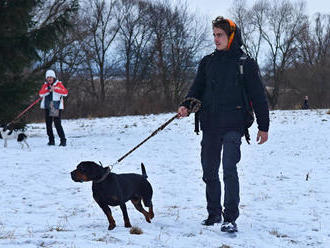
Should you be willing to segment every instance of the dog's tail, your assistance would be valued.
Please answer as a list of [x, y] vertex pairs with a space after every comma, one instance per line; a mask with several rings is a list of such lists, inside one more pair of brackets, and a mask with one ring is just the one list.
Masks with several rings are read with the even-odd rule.
[[146, 179], [149, 177], [147, 176], [145, 167], [143, 163], [141, 163], [142, 176]]

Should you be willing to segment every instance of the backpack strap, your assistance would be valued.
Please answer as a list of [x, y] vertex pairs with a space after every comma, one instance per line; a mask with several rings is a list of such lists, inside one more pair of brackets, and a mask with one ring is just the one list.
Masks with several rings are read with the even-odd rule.
[[239, 83], [241, 86], [242, 90], [242, 94], [244, 106], [248, 116], [246, 118], [249, 120], [246, 120], [244, 134], [246, 140], [249, 145], [251, 140], [248, 128], [251, 126], [254, 120], [253, 110], [251, 105], [249, 101], [249, 98], [247, 93], [246, 86], [244, 78], [244, 66], [246, 61], [249, 57], [245, 54], [243, 53], [239, 59]]
[[247, 55], [243, 53], [239, 59], [239, 63], [240, 75], [244, 75], [244, 66], [245, 62], [248, 57]]
[[195, 127], [194, 132], [198, 135], [199, 135], [200, 129], [199, 116], [200, 112], [198, 110], [196, 113], [195, 111], [194, 122]]
[[244, 77], [244, 66], [246, 61], [248, 57], [247, 55], [243, 53], [239, 59], [239, 84], [240, 84], [242, 88], [242, 92], [244, 103], [246, 107], [247, 108], [251, 107], [246, 90], [246, 87]]

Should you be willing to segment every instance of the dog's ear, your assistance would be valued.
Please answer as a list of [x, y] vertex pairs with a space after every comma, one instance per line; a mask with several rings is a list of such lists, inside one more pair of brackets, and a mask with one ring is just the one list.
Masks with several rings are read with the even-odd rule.
[[83, 161], [81, 162], [77, 165], [77, 167], [80, 166], [101, 166], [93, 161]]
[[76, 165], [77, 169], [84, 166], [86, 162], [87, 161], [81, 161], [77, 166]]
[[5, 124], [3, 129], [4, 131], [11, 130], [10, 125], [12, 124], [7, 125], [9, 124]]

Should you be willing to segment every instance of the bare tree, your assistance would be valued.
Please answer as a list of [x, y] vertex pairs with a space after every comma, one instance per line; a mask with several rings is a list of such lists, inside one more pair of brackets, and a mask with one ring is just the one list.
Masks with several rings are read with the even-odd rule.
[[[111, 58], [111, 46], [114, 42], [120, 28], [120, 24], [122, 20], [122, 12], [120, 7], [120, 3], [116, 0], [104, 1], [106, 0], [88, 0], [85, 7], [82, 9], [81, 16], [82, 20], [79, 29], [82, 30], [83, 38], [80, 42], [81, 47], [85, 54], [85, 65], [87, 70], [89, 71], [91, 88], [89, 90], [92, 95], [95, 95], [100, 102], [104, 102], [106, 98], [106, 83], [109, 78], [109, 74], [106, 68], [109, 67]], [[98, 90], [96, 83], [100, 85]], [[96, 76], [98, 80], [94, 80]], [[114, 53], [112, 57], [113, 60]]]
[[301, 62], [305, 63], [309, 65], [321, 64], [326, 62], [329, 54], [330, 44], [330, 15], [322, 15], [318, 12], [314, 17], [314, 23], [310, 23], [307, 27], [307, 32], [302, 33], [299, 37], [299, 43], [301, 55]]
[[[41, 59], [34, 69], [35, 72], [44, 70], [48, 68], [58, 61], [61, 51], [63, 55], [62, 49], [58, 47], [64, 47], [73, 40], [70, 38], [71, 41], [66, 37], [68, 32], [71, 32], [74, 26], [74, 20], [76, 16], [78, 8], [78, 4], [77, 0], [60, 0], [56, 1], [48, 0], [49, 1], [44, 1], [35, 8], [31, 14], [34, 16], [34, 20], [36, 24], [33, 30], [29, 30], [32, 34], [36, 30], [40, 30], [39, 35], [44, 37], [40, 45], [40, 51], [39, 51]], [[49, 44], [53, 44], [54, 49], [48, 50], [43, 48], [43, 43], [47, 46]], [[57, 40], [50, 39], [49, 32], [54, 32], [57, 36]]]
[[273, 91], [267, 91], [268, 99], [272, 108], [277, 108], [280, 95], [281, 88], [288, 88], [289, 83], [285, 75], [285, 71], [290, 68], [296, 60], [298, 55], [297, 41], [300, 34], [305, 32], [308, 17], [304, 14], [305, 6], [304, 2], [297, 2], [293, 3], [287, 0], [280, 1], [260, 0], [254, 3], [251, 9], [247, 9], [245, 1], [241, 0], [234, 5], [233, 10], [233, 14], [235, 19], [242, 30], [243, 38], [245, 42], [245, 51], [257, 60], [261, 56], [266, 57], [266, 62], [264, 69], [266, 75], [264, 77], [273, 88]]
[[147, 3], [143, 1], [134, 1], [122, 0], [122, 4], [124, 12], [125, 13], [120, 27], [119, 44], [120, 56], [124, 64], [125, 86], [125, 91], [126, 103], [132, 99], [134, 91], [136, 93], [137, 88], [143, 76], [143, 68], [145, 65], [143, 61], [148, 52], [151, 36], [151, 32], [147, 24], [147, 17], [148, 15], [146, 11]]
[[[60, 37], [57, 43], [54, 48], [50, 51], [42, 54], [42, 68], [48, 68], [51, 66], [57, 70], [57, 76], [66, 83], [66, 87], [69, 87], [69, 83], [72, 77], [74, 77], [79, 70], [81, 70], [81, 64], [83, 64], [85, 60], [84, 53], [83, 53], [79, 44], [76, 39], [75, 30], [70, 30], [64, 35]], [[75, 23], [72, 24], [75, 25]]]
[[173, 8], [172, 16], [168, 16], [168, 22], [170, 26], [168, 34], [169, 34], [169, 67], [171, 84], [172, 89], [171, 89], [173, 97], [172, 101], [176, 106], [186, 93], [188, 82], [191, 81], [195, 70], [196, 60], [197, 55], [206, 42], [206, 37], [207, 29], [206, 25], [203, 25], [199, 18], [194, 15], [188, 13], [187, 5], [183, 4], [184, 5], [178, 5]]
[[[159, 3], [155, 4], [150, 4], [148, 8], [149, 15], [149, 19], [148, 24], [152, 32], [152, 55], [151, 66], [153, 67], [154, 77], [154, 90], [157, 90], [158, 85], [155, 83], [159, 83], [163, 89], [159, 99], [170, 99], [170, 87], [169, 72], [166, 61], [166, 40], [168, 36], [168, 31], [169, 27], [167, 22], [168, 20], [167, 16], [170, 15], [170, 9], [162, 4]], [[167, 107], [170, 108], [170, 101], [167, 101]]]
[[330, 52], [330, 15], [322, 15], [318, 12], [314, 17], [314, 22], [307, 25], [306, 32], [301, 33], [298, 40], [299, 50], [300, 57], [295, 66], [295, 76], [296, 74], [295, 86], [300, 88], [301, 96], [305, 95], [309, 95], [311, 100], [312, 106], [317, 107], [326, 107], [326, 103], [330, 102], [330, 58], [329, 60]]
[[262, 30], [259, 28], [264, 21], [266, 13], [265, 2], [261, 1], [257, 3], [249, 10], [246, 5], [246, 0], [239, 0], [234, 2], [231, 11], [233, 18], [240, 29], [243, 41], [243, 49], [246, 53], [257, 61], [258, 61], [259, 55], [261, 50], [262, 40]]
[[167, 2], [152, 4], [149, 7], [149, 25], [152, 32], [152, 45], [151, 62], [153, 66], [154, 76], [154, 81], [158, 83], [162, 90], [161, 95], [167, 109], [171, 109], [178, 104], [178, 102], [182, 97], [188, 85], [196, 65], [196, 56], [201, 48], [203, 47], [206, 40], [206, 27], [202, 23], [198, 23], [199, 20], [194, 16], [189, 14], [185, 4], [172, 6]]
[[281, 86], [286, 87], [285, 83], [284, 72], [294, 61], [296, 57], [295, 54], [297, 50], [296, 47], [296, 41], [299, 34], [304, 31], [306, 22], [308, 21], [307, 17], [304, 13], [305, 6], [303, 2], [293, 4], [288, 1], [282, 1], [280, 2], [276, 1], [269, 4], [266, 13], [266, 23], [264, 24], [260, 23], [259, 27], [262, 32], [262, 37], [268, 46], [269, 50], [268, 58], [269, 72], [269, 79], [272, 81], [273, 91], [267, 91], [269, 101], [273, 109], [277, 106], [280, 94], [280, 90]]

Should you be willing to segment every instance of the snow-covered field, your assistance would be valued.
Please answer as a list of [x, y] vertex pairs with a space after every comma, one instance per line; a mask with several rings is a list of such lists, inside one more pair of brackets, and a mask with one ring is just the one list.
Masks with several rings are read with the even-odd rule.
[[[108, 223], [106, 217], [92, 198], [91, 183], [76, 183], [72, 181], [69, 174], [81, 160], [101, 161], [105, 165], [112, 164], [166, 121], [172, 117], [174, 113], [158, 115], [122, 117], [95, 119], [64, 120], [63, 124], [68, 140], [68, 147], [47, 147], [45, 124], [29, 124], [27, 132], [31, 149], [21, 150], [16, 141], [11, 140], [6, 149], [0, 144], [0, 183], [1, 187], [0, 202], [0, 247], [66, 247], [71, 248], [94, 247], [242, 247], [298, 247], [330, 247], [330, 116], [325, 110], [315, 111], [306, 111], [272, 111], [269, 141], [263, 145], [252, 144], [248, 145], [242, 139], [242, 159], [239, 164], [240, 185], [241, 193], [240, 217], [237, 221], [239, 231], [235, 236], [220, 232], [220, 225], [209, 227], [202, 226], [200, 222], [207, 216], [200, 162], [200, 145], [201, 135], [197, 136], [193, 133], [193, 116], [173, 122], [166, 128], [113, 168], [114, 173], [140, 172], [140, 163], [144, 162], [149, 178], [154, 190], [153, 200], [155, 216], [151, 224], [145, 222], [144, 218], [128, 201], [127, 206], [132, 225], [142, 229], [143, 235], [132, 235], [124, 226], [120, 207], [111, 208], [118, 227], [111, 231], [107, 231]], [[255, 140], [257, 130], [255, 124], [251, 129], [251, 136]]]

